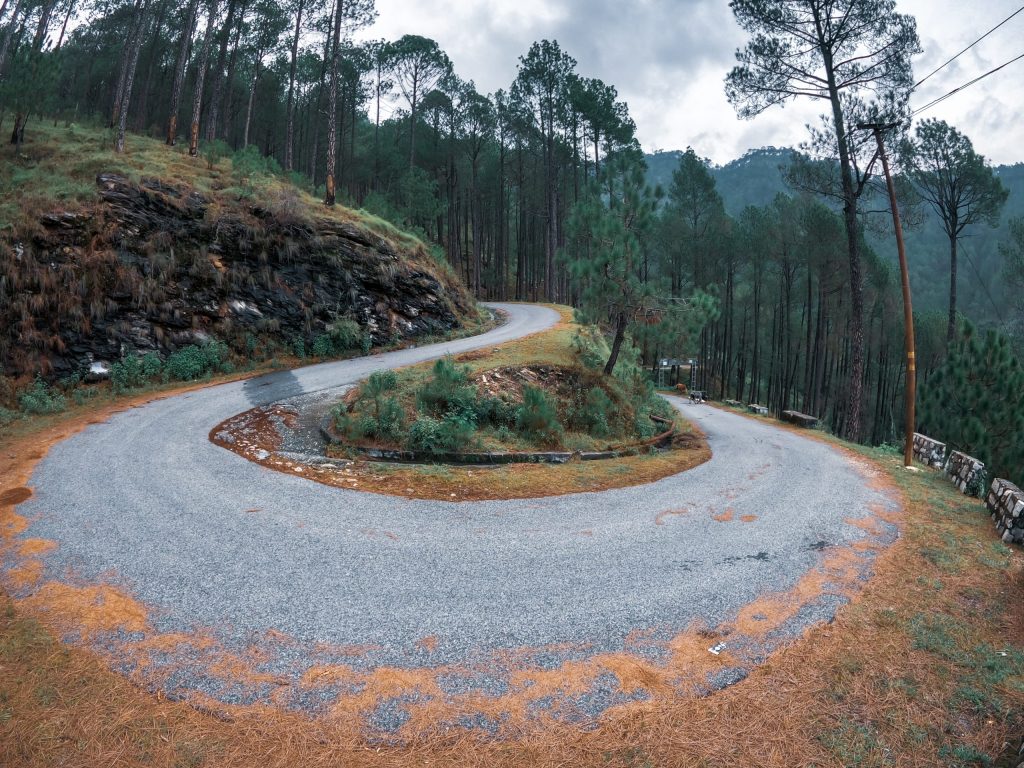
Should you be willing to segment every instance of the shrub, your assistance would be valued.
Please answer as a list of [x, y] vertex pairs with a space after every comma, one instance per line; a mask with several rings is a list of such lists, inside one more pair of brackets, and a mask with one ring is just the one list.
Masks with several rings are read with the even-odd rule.
[[232, 168], [232, 174], [235, 181], [246, 193], [251, 194], [254, 180], [258, 178], [273, 175], [280, 172], [280, 167], [273, 158], [265, 157], [256, 145], [250, 145], [242, 149], [235, 151], [231, 158]]
[[77, 388], [72, 392], [72, 396], [75, 403], [80, 406], [84, 404], [89, 400], [95, 397], [99, 394], [99, 389], [94, 386], [89, 386], [87, 387], [81, 387]]
[[37, 377], [31, 387], [19, 395], [19, 404], [22, 411], [27, 414], [36, 415], [60, 413], [66, 409], [66, 399], [59, 391], [48, 386], [42, 379]]
[[467, 447], [474, 439], [476, 425], [472, 418], [466, 414], [452, 412], [447, 415], [440, 423], [437, 435], [438, 444], [441, 450], [451, 452], [460, 451]]
[[637, 412], [634, 427], [635, 435], [643, 441], [654, 436], [660, 431], [659, 426], [650, 419], [650, 411], [646, 409], [642, 409]]
[[523, 390], [523, 401], [516, 411], [516, 428], [522, 434], [542, 444], [550, 445], [558, 442], [563, 433], [563, 429], [558, 420], [555, 407], [546, 393], [540, 389], [528, 386]]
[[379, 406], [379, 400], [382, 395], [397, 388], [398, 382], [396, 372], [389, 370], [373, 372], [363, 387], [362, 395], [375, 401], [375, 404]]
[[0, 427], [7, 426], [17, 419], [20, 415], [18, 413], [2, 406], [0, 406]]
[[202, 153], [207, 162], [208, 170], [213, 170], [216, 165], [223, 159], [231, 154], [231, 149], [227, 143], [220, 139], [204, 143]]
[[407, 444], [410, 450], [427, 453], [458, 452], [465, 448], [473, 439], [475, 428], [474, 422], [461, 414], [449, 413], [441, 421], [428, 416], [422, 416], [413, 423], [409, 433]]
[[297, 337], [292, 342], [290, 346], [293, 354], [301, 360], [306, 358], [305, 342], [301, 337]]
[[499, 398], [486, 396], [478, 399], [475, 404], [475, 415], [477, 424], [486, 424], [498, 427], [514, 425], [516, 416], [516, 406]]
[[355, 321], [349, 318], [342, 318], [334, 323], [329, 327], [328, 332], [336, 349], [340, 352], [348, 351], [361, 348], [364, 336], [361, 326]]
[[380, 407], [377, 419], [378, 437], [388, 439], [398, 439], [405, 429], [405, 414], [398, 400], [392, 397], [384, 400]]
[[342, 318], [328, 327], [326, 332], [317, 336], [314, 340], [312, 346], [312, 352], [314, 356], [324, 358], [343, 354], [358, 349], [364, 348], [369, 336], [363, 333], [361, 326], [355, 321], [349, 318]]
[[325, 334], [319, 334], [314, 340], [311, 347], [312, 353], [315, 357], [323, 358], [333, 356], [334, 352], [333, 342], [329, 335]]
[[160, 375], [162, 366], [159, 356], [155, 353], [151, 352], [143, 356], [132, 355], [116, 363], [111, 366], [111, 380], [114, 391], [120, 393], [141, 387]]
[[577, 356], [584, 367], [593, 370], [599, 370], [603, 368], [610, 354], [610, 350], [604, 337], [596, 326], [579, 326], [572, 339], [571, 344]]
[[439, 421], [428, 416], [421, 416], [411, 425], [407, 441], [407, 447], [413, 451], [432, 453], [437, 451], [437, 433], [440, 425]]
[[608, 436], [611, 431], [608, 418], [608, 414], [612, 411], [613, 403], [604, 390], [599, 387], [593, 387], [587, 393], [584, 401], [574, 413], [574, 422], [582, 429], [594, 437], [603, 438]]
[[434, 417], [442, 417], [450, 413], [456, 413], [475, 422], [477, 409], [477, 392], [468, 382], [468, 368], [456, 366], [449, 356], [436, 361], [433, 368], [432, 377], [421, 386], [417, 393], [417, 407], [421, 412]]
[[212, 341], [201, 346], [193, 345], [182, 348], [168, 357], [164, 367], [164, 376], [168, 379], [183, 381], [191, 381], [206, 377], [217, 371], [228, 372], [232, 367], [228, 360], [228, 348], [223, 342]]

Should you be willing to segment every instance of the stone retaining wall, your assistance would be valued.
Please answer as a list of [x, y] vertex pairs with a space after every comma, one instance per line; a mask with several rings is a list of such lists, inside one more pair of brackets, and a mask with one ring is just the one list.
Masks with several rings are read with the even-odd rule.
[[[951, 480], [962, 492], [967, 493], [974, 484], [982, 481], [985, 467], [983, 463], [972, 457], [958, 451], [953, 451], [950, 455], [945, 467], [945, 472]], [[982, 488], [978, 495], [984, 490]]]
[[320, 433], [328, 444], [343, 445], [351, 451], [369, 460], [402, 463], [438, 463], [464, 465], [496, 465], [526, 463], [543, 464], [563, 464], [575, 459], [590, 461], [622, 458], [646, 454], [670, 446], [676, 432], [674, 422], [652, 414], [651, 420], [667, 429], [655, 436], [639, 443], [616, 447], [605, 451], [561, 452], [556, 451], [542, 452], [504, 452], [482, 453], [470, 452], [448, 453], [425, 453], [396, 449], [375, 448], [350, 444], [339, 435], [335, 428], [333, 415], [329, 414], [320, 421]]
[[1024, 544], [1024, 493], [1015, 485], [1007, 480], [995, 479], [992, 484], [986, 502], [1001, 538], [1006, 543]]
[[946, 445], [919, 433], [914, 433], [913, 440], [913, 447], [914, 457], [923, 464], [935, 468], [943, 468], [945, 464]]

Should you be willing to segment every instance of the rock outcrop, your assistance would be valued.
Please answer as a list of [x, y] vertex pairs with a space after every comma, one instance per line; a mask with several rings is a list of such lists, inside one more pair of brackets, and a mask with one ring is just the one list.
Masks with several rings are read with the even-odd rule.
[[357, 321], [375, 344], [449, 331], [476, 312], [467, 290], [416, 241], [394, 232], [385, 236], [362, 224], [357, 214], [326, 215], [300, 203], [294, 194], [284, 190], [269, 204], [209, 197], [152, 179], [136, 184], [121, 176], [102, 173], [97, 179], [99, 202], [80, 210], [47, 212], [31, 236], [0, 240], [0, 336], [0, 361], [4, 375], [22, 376], [40, 372], [51, 377], [88, 372], [95, 363], [105, 364], [139, 352], [169, 353], [182, 346], [212, 339], [224, 340], [239, 353], [253, 352], [255, 347], [305, 347], [342, 317]]

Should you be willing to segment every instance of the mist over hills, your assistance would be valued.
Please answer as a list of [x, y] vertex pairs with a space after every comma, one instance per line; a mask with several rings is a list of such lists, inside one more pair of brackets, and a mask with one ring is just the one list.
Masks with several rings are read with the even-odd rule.
[[[995, 171], [1010, 193], [997, 228], [980, 225], [969, 227], [960, 239], [959, 304], [964, 314], [979, 322], [1000, 324], [1008, 318], [1008, 299], [1002, 276], [1002, 260], [998, 245], [1008, 236], [1008, 223], [1011, 218], [1024, 216], [1024, 163], [995, 166]], [[778, 193], [795, 194], [787, 184], [782, 171], [796, 152], [790, 148], [764, 147], [751, 150], [738, 159], [710, 169], [729, 216], [739, 216], [745, 206], [767, 206]], [[906, 240], [916, 312], [944, 312], [948, 302], [949, 262], [949, 243], [938, 216], [925, 204], [921, 224], [906, 231]], [[646, 154], [649, 184], [661, 186], [667, 192], [683, 151], [675, 150]], [[868, 231], [868, 243], [880, 255], [895, 264], [897, 257], [888, 217], [875, 216], [878, 232]]]

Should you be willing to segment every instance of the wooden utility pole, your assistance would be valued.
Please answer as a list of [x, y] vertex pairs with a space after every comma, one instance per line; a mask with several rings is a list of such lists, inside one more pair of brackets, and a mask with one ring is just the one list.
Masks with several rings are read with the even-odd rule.
[[881, 160], [886, 181], [891, 208], [899, 258], [904, 305], [906, 367], [905, 406], [905, 433], [904, 462], [906, 467], [913, 466], [913, 438], [915, 430], [916, 378], [916, 357], [911, 294], [908, 269], [901, 222], [896, 195], [882, 136], [883, 131], [896, 127], [897, 123], [885, 124], [871, 123], [858, 125], [859, 130], [872, 130], [878, 146], [878, 155]]

